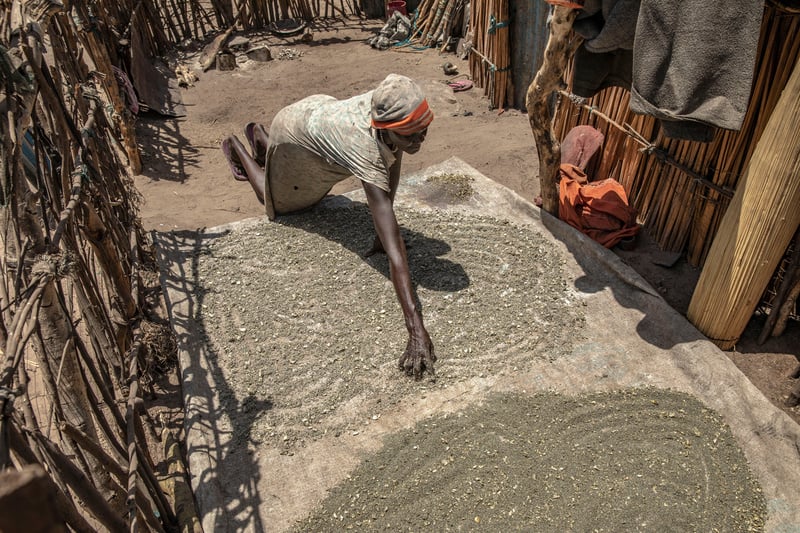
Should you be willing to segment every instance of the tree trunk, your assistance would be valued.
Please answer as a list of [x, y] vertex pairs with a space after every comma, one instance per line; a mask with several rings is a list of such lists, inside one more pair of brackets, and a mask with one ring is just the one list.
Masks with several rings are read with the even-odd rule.
[[553, 131], [553, 111], [551, 103], [553, 94], [564, 87], [563, 77], [568, 61], [583, 40], [572, 35], [572, 26], [578, 10], [558, 5], [554, 7], [550, 23], [550, 34], [544, 54], [544, 62], [529, 86], [526, 96], [526, 106], [532, 131], [535, 138], [539, 162], [540, 189], [543, 209], [558, 217], [558, 174], [560, 163], [560, 144]]

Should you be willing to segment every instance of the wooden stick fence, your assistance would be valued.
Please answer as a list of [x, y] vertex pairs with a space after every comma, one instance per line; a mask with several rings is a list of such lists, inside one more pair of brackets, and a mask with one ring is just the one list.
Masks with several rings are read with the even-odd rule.
[[[237, 24], [244, 30], [265, 29], [288, 18], [307, 22], [319, 18], [362, 16], [362, 10], [358, 0], [239, 0], [233, 1], [213, 0], [209, 3], [198, 0], [161, 0], [150, 2], [139, 0], [135, 8], [146, 18], [142, 21], [148, 32], [153, 33], [153, 44], [163, 52], [166, 46], [178, 43], [185, 39], [205, 39], [218, 32], [223, 31]], [[464, 0], [456, 0], [460, 5]]]
[[[139, 221], [131, 173], [138, 173], [141, 165], [132, 116], [115, 75], [115, 68], [127, 72], [129, 59], [124, 53], [134, 30], [143, 37], [146, 56], [159, 56], [184, 39], [203, 39], [232, 27], [263, 28], [288, 17], [308, 21], [315, 17], [360, 15], [360, 4], [354, 0], [102, 0], [70, 2], [70, 12], [54, 0], [33, 0], [23, 3], [23, 21], [12, 15], [12, 3], [0, 2], [0, 106], [4, 111], [0, 126], [0, 198], [2, 249], [0, 260], [0, 410], [0, 468], [44, 472], [50, 477], [58, 520], [74, 531], [169, 531], [178, 527], [175, 504], [161, 489], [146, 434], [158, 435], [142, 405], [142, 386], [152, 379], [150, 361], [173, 358], [174, 343], [153, 341], [172, 338], [172, 332], [150, 313], [156, 306], [142, 280], [158, 278], [151, 248]], [[193, 519], [183, 500], [182, 517]], [[45, 40], [50, 54], [42, 54]]]
[[[43, 466], [53, 482], [60, 519], [74, 531], [121, 530], [164, 531], [175, 527], [175, 513], [159, 485], [146, 439], [141, 408], [130, 408], [124, 416], [119, 401], [127, 397], [129, 407], [141, 405], [140, 380], [152, 378], [139, 372], [155, 354], [142, 349], [143, 323], [157, 329], [141, 281], [147, 270], [158, 271], [134, 206], [136, 195], [129, 173], [139, 162], [132, 119], [121, 97], [111, 66], [121, 61], [116, 52], [117, 39], [110, 25], [130, 26], [130, 17], [143, 17], [140, 23], [153, 25], [158, 20], [142, 10], [141, 1], [126, 12], [119, 3], [73, 2], [71, 13], [48, 9], [37, 19], [28, 11], [16, 40], [8, 30], [0, 35], [0, 98], [6, 112], [0, 124], [0, 203], [3, 244], [0, 260], [0, 307], [2, 359], [0, 366], [0, 408], [6, 416], [0, 443], [0, 467]], [[47, 34], [52, 54], [43, 55], [42, 32]], [[165, 44], [158, 32], [151, 32], [154, 47]], [[11, 21], [9, 6], [4, 6], [2, 20]], [[92, 59], [91, 71], [82, 58]]]

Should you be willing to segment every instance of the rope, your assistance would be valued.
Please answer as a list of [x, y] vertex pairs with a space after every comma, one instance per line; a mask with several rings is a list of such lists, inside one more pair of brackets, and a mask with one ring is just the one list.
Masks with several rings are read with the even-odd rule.
[[419, 9], [415, 9], [412, 14], [411, 25], [411, 29], [407, 37], [402, 41], [393, 44], [392, 46], [397, 48], [402, 47], [408, 47], [414, 50], [422, 51], [431, 47], [424, 45], [416, 45], [412, 44], [412, 38], [416, 37], [417, 29], [417, 21], [419, 13]]
[[565, 97], [574, 105], [582, 108], [588, 111], [590, 116], [595, 115], [601, 118], [609, 124], [627, 135], [643, 147], [639, 151], [647, 155], [653, 155], [661, 162], [669, 165], [687, 175], [697, 182], [711, 189], [728, 198], [733, 198], [734, 191], [718, 185], [686, 166], [676, 160], [667, 152], [650, 142], [629, 124], [621, 125], [600, 111], [594, 106], [582, 103], [585, 99], [576, 95], [563, 91], [557, 91], [560, 95]]
[[508, 20], [500, 22], [497, 21], [494, 15], [490, 15], [489, 21], [490, 21], [487, 31], [488, 34], [494, 34], [497, 29], [503, 28], [509, 26], [509, 22]]
[[503, 72], [512, 70], [510, 66], [499, 68], [494, 64], [485, 56], [472, 46], [470, 46], [469, 51], [471, 51], [478, 55], [488, 65], [491, 72]]
[[473, 52], [479, 56], [486, 63], [487, 63], [492, 71], [496, 71], [498, 70], [495, 64], [494, 64], [485, 56], [477, 50], [474, 46], [470, 46], [469, 51]]

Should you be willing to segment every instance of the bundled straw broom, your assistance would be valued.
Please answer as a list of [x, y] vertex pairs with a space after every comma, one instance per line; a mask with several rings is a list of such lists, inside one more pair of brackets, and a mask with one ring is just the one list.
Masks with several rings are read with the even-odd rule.
[[688, 310], [687, 317], [707, 336], [724, 349], [732, 349], [753, 313], [772, 275], [800, 224], [800, 148], [800, 138], [795, 127], [800, 121], [800, 58], [795, 63], [792, 75], [780, 97], [750, 160], [745, 174], [724, 217], [710, 250], [707, 265], [702, 272]]

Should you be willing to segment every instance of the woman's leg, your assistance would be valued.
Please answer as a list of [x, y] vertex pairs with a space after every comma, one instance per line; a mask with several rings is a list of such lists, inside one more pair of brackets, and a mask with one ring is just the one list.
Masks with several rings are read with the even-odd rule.
[[264, 167], [257, 162], [250, 154], [241, 142], [235, 135], [231, 135], [223, 141], [223, 149], [229, 156], [232, 166], [237, 166], [243, 170], [247, 181], [250, 183], [259, 201], [265, 205], [265, 209], [269, 219], [272, 220], [275, 218], [275, 211], [266, 181], [266, 176]]
[[[232, 167], [237, 167], [243, 171], [243, 175], [253, 188], [256, 195], [263, 204], [264, 194], [264, 171], [263, 167], [259, 166], [241, 142], [235, 135], [231, 135], [223, 141], [223, 150], [229, 158]], [[234, 177], [241, 181], [241, 173], [234, 172]]]
[[269, 140], [269, 136], [263, 125], [259, 123], [251, 122], [245, 126], [245, 135], [249, 142], [251, 149], [253, 158], [257, 163], [263, 167], [266, 161], [266, 156]]

